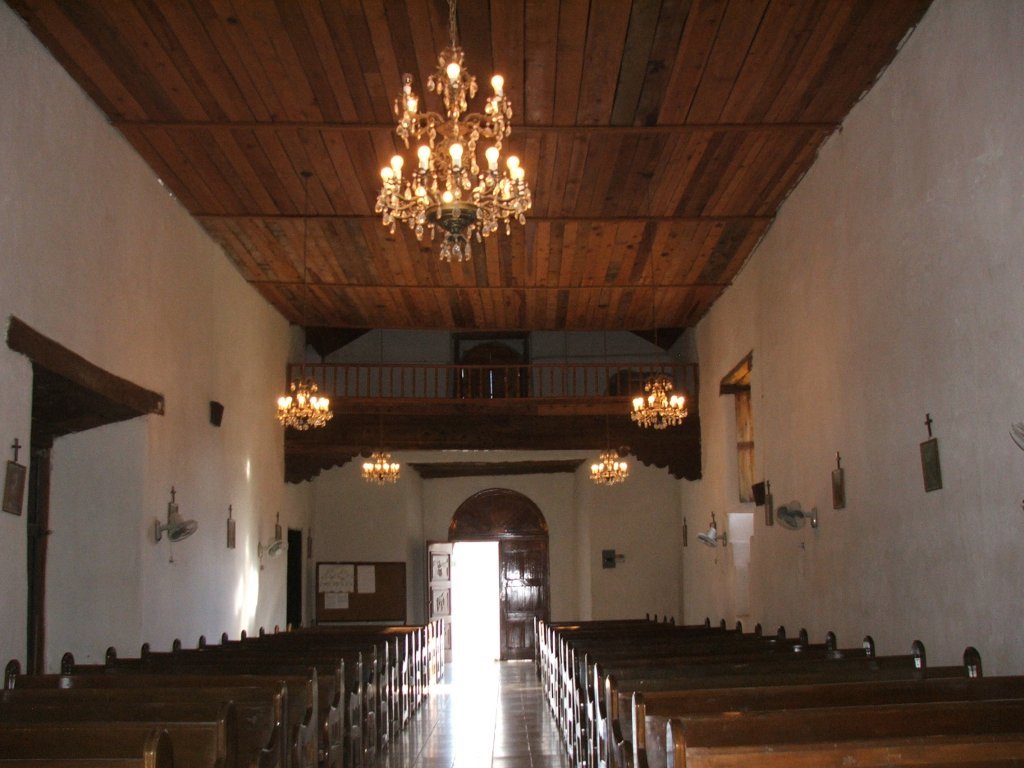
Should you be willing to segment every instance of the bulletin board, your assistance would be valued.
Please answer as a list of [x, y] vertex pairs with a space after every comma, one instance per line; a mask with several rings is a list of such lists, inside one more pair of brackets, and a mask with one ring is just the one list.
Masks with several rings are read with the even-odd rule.
[[345, 622], [370, 622], [379, 621], [405, 624], [406, 619], [406, 564], [402, 562], [317, 562], [316, 575], [316, 623]]

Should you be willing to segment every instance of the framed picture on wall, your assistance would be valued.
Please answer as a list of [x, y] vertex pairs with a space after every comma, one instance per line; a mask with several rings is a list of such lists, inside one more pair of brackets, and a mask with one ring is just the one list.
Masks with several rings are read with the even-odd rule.
[[450, 555], [443, 553], [431, 553], [431, 580], [435, 581], [442, 580], [450, 580]]
[[445, 616], [449, 616], [451, 611], [450, 596], [450, 589], [446, 588], [442, 589], [432, 589], [431, 603], [432, 605], [432, 617]]
[[22, 510], [26, 480], [26, 467], [13, 461], [7, 461], [5, 483], [2, 504], [3, 511], [18, 516], [22, 515]]
[[920, 444], [921, 458], [924, 486], [926, 493], [943, 488], [938, 443], [937, 437], [933, 437]]

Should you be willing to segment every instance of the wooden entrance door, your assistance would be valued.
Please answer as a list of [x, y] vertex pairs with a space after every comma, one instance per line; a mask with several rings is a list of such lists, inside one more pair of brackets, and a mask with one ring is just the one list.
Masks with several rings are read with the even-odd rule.
[[534, 624], [537, 619], [546, 619], [548, 615], [548, 552], [547, 539], [540, 537], [519, 537], [501, 540], [499, 552], [500, 587], [500, 642], [502, 659], [533, 659], [535, 650]]
[[499, 541], [500, 656], [501, 660], [533, 658], [535, 649], [534, 624], [537, 619], [549, 620], [550, 600], [548, 538], [547, 524], [539, 508], [527, 496], [508, 489], [489, 489], [475, 494], [460, 505], [452, 519], [449, 530], [449, 541]]
[[444, 625], [445, 660], [449, 664], [452, 660], [451, 589], [451, 566], [454, 544], [450, 542], [428, 542], [426, 559], [428, 571], [427, 588], [428, 607], [427, 612], [428, 620], [441, 619]]

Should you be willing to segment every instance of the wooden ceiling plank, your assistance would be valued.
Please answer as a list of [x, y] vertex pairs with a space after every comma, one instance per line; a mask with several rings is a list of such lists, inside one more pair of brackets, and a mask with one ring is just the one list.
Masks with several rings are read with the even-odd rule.
[[634, 121], [634, 125], [649, 126], [656, 124], [674, 67], [676, 58], [681, 48], [680, 43], [687, 18], [690, 12], [692, 0], [662, 0], [661, 6], [649, 57], [646, 74], [638, 101]]
[[729, 163], [742, 139], [741, 135], [716, 133], [711, 137], [706, 147], [694, 164], [690, 181], [675, 213], [679, 215], [700, 215], [706, 213], [708, 201], [718, 180], [718, 175]]
[[[209, 185], [209, 179], [196, 168], [188, 153], [171, 135], [163, 131], [151, 131], [146, 138], [155, 151], [159, 153], [166, 163], [174, 167], [188, 171], [188, 175], [179, 178], [188, 192], [179, 198], [185, 204], [186, 199], [191, 198], [193, 205], [197, 208], [223, 213], [222, 201]], [[172, 189], [177, 197], [178, 192]]]
[[141, 119], [148, 116], [148, 112], [112, 65], [100, 55], [98, 48], [101, 44], [78, 27], [67, 15], [63, 7], [54, 3], [42, 3], [31, 0], [10, 0], [9, 4], [26, 22], [34, 34], [103, 111], [110, 116], [123, 119]]
[[525, 91], [525, 17], [526, 11], [523, 0], [491, 0], [491, 18], [490, 31], [493, 61], [493, 70], [479, 73], [478, 78], [479, 91], [477, 99], [481, 100], [494, 92], [489, 82], [493, 74], [501, 74], [504, 79], [504, 89], [513, 106], [513, 121], [521, 123], [528, 95]]
[[376, 66], [376, 61], [362, 63], [356, 41], [368, 38], [365, 20], [357, 3], [320, 2], [320, 8], [326, 23], [326, 30], [329, 35], [340, 67], [339, 74], [344, 81], [344, 86], [351, 99], [357, 121], [364, 122], [373, 120], [387, 122], [391, 120], [389, 103], [375, 104], [363, 73], [364, 66]]
[[775, 1], [769, 4], [732, 90], [721, 114], [723, 121], [740, 121], [763, 120], [777, 95], [788, 87], [794, 64], [803, 48], [808, 44], [824, 5], [816, 0], [796, 0], [786, 3]]
[[611, 118], [629, 21], [631, 3], [621, 2], [592, 2], [587, 27], [587, 36], [584, 57], [586, 64], [583, 68], [576, 122], [582, 124], [609, 124]]
[[727, 100], [768, 5], [768, 0], [731, 0], [722, 21], [688, 114], [687, 119], [696, 122], [714, 122], [720, 120]]
[[238, 6], [228, 0], [211, 0], [218, 14], [228, 21], [228, 29], [237, 50], [241, 53], [248, 75], [257, 86], [269, 111], [269, 119], [316, 120], [322, 117], [315, 106], [313, 96], [287, 35], [283, 30], [280, 16], [272, 0], [248, 0], [244, 6]]
[[[188, 112], [197, 115], [202, 111], [188, 108], [196, 104], [181, 81], [176, 68], [163, 57], [158, 43], [152, 39], [147, 26], [141, 21], [136, 29], [130, 24], [138, 18], [128, 13], [123, 20], [119, 13], [116, 21], [106, 14], [107, 8], [89, 3], [71, 3], [64, 6], [65, 13], [78, 28], [86, 32], [96, 44], [95, 55], [103, 59], [134, 94], [139, 103], [143, 103], [147, 116], [168, 119], [183, 119]], [[139, 45], [139, 52], [131, 47], [139, 33], [148, 38]], [[159, 64], [153, 69], [149, 69], [150, 57], [157, 59]], [[160, 76], [151, 76], [151, 72]]]
[[346, 122], [358, 121], [358, 111], [348, 85], [335, 40], [331, 33], [331, 23], [324, 11], [322, 4], [313, 2], [296, 3], [298, 13], [302, 14], [304, 24], [310, 47], [309, 51], [302, 52], [303, 56], [313, 59], [312, 65], [316, 70], [313, 82], [318, 101], [333, 105], [328, 109], [324, 109], [325, 114], [336, 109], [339, 121]]
[[[276, 9], [289, 42], [289, 49], [293, 51], [309, 90], [309, 95], [315, 108], [325, 120], [342, 120], [345, 113], [340, 104], [332, 81], [340, 79], [331, 76], [332, 69], [333, 47], [323, 33], [327, 25], [319, 12], [319, 6], [314, 3], [297, 3], [290, 0], [276, 0]], [[354, 115], [354, 109], [346, 112], [350, 120]], [[342, 88], [342, 98], [347, 97], [347, 89]], [[326, 61], [321, 52], [327, 56]]]
[[555, 95], [554, 122], [558, 125], [575, 125], [580, 97], [581, 83], [584, 66], [584, 54], [591, 0], [564, 0], [559, 5], [559, 15], [557, 49], [557, 60], [555, 74]]
[[144, 129], [132, 129], [123, 131], [123, 135], [148, 165], [153, 169], [158, 181], [166, 187], [179, 201], [187, 210], [196, 210], [198, 205], [187, 185], [178, 175], [178, 166], [171, 164], [158, 147], [154, 146], [150, 139], [150, 130]]
[[[415, 64], [415, 58], [411, 32], [408, 25], [408, 15], [395, 9], [394, 4], [389, 4], [392, 12], [386, 12], [383, 0], [361, 0], [372, 45], [370, 53], [376, 57], [377, 65], [374, 71], [379, 72], [379, 78], [386, 104], [390, 109], [393, 99], [402, 91], [402, 72], [412, 72]], [[422, 97], [421, 85], [417, 84], [417, 91]]]
[[202, 70], [210, 88], [217, 97], [222, 109], [232, 122], [243, 119], [265, 121], [270, 119], [271, 111], [260, 88], [250, 75], [247, 59], [250, 50], [246, 44], [239, 50], [238, 41], [245, 38], [237, 28], [237, 19], [230, 15], [226, 16], [212, 5], [212, 0], [190, 0], [191, 14], [186, 11], [183, 3], [173, 10], [165, 10], [165, 15], [179, 37], [184, 40], [192, 60]]
[[[718, 183], [708, 199], [704, 210], [710, 213], [728, 213], [743, 209], [745, 188], [751, 183], [750, 174], [765, 165], [777, 165], [777, 156], [774, 151], [779, 143], [770, 141], [766, 135], [755, 134], [744, 139], [730, 159], [727, 167], [718, 177]], [[765, 151], [766, 146], [771, 147], [770, 151]]]
[[[635, 137], [620, 136], [603, 141], [588, 141], [586, 159], [582, 167], [582, 171], [574, 213], [598, 217], [604, 208], [609, 189], [626, 171], [632, 159], [636, 144]], [[616, 195], [621, 191], [616, 189]]]
[[[194, 114], [197, 119], [224, 120], [227, 116], [216, 96], [210, 90], [202, 67], [193, 62], [188, 52], [185, 41], [181, 40], [168, 20], [168, 14], [173, 15], [177, 11], [173, 7], [166, 9], [148, 4], [127, 4], [118, 8], [117, 18], [119, 27], [134, 30], [129, 35], [138, 51], [137, 55], [146, 61], [148, 68], [159, 73], [160, 79], [164, 81], [181, 114]], [[222, 70], [223, 64], [218, 60], [211, 71], [214, 81]], [[210, 58], [206, 56], [205, 61], [210, 62]]]
[[818, 88], [827, 85], [825, 78], [827, 70], [825, 63], [849, 23], [850, 16], [855, 8], [854, 4], [837, 0], [827, 0], [827, 8], [819, 19], [818, 26], [800, 53], [794, 67], [793, 74], [787, 87], [781, 91], [766, 114], [766, 120], [783, 121], [789, 116], [801, 116], [806, 113], [808, 95]]
[[521, 103], [513, 105], [522, 121], [528, 124], [551, 124], [554, 120], [556, 75], [557, 69], [557, 47], [559, 23], [559, 4], [550, 2], [529, 2], [525, 4], [524, 86]]
[[590, 142], [584, 136], [576, 135], [563, 145], [560, 141], [559, 156], [564, 174], [560, 177], [562, 184], [561, 206], [558, 212], [563, 215], [574, 214], [578, 209], [578, 198], [581, 192], [582, 181], [585, 171]]
[[636, 121], [638, 105], [650, 65], [651, 53], [655, 41], [662, 1], [658, 0], [634, 0], [630, 14], [626, 36], [610, 120], [612, 125], [633, 125]]
[[[858, 12], [863, 6], [863, 13], [847, 26], [847, 34], [841, 34], [822, 68], [822, 74], [814, 89], [805, 100], [805, 109], [802, 114], [836, 114], [840, 120], [874, 83], [895, 55], [908, 30], [914, 27], [927, 9], [929, 3], [925, 0], [908, 0], [900, 3], [872, 3], [857, 7]], [[839, 87], [835, 81], [843, 82]]]
[[684, 122], [687, 118], [727, 5], [726, 0], [695, 0], [694, 6], [687, 16], [679, 48], [657, 122], [671, 124]]

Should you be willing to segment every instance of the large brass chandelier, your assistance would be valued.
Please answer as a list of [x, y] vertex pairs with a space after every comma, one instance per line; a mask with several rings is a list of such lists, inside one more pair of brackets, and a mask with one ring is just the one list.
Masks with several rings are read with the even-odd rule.
[[[685, 395], [673, 394], [673, 379], [663, 373], [654, 373], [644, 384], [643, 393], [635, 396], [632, 400], [631, 420], [641, 427], [659, 429], [680, 425], [688, 414]], [[654, 261], [652, 257], [651, 261], [652, 309], [652, 322], [655, 346], [657, 346], [658, 331], [656, 301], [656, 285], [654, 269]]]
[[[333, 416], [329, 398], [319, 394], [318, 385], [310, 378], [298, 378], [290, 383], [289, 392], [277, 399], [277, 418], [282, 426], [300, 431], [323, 427]], [[304, 205], [302, 259], [302, 305], [300, 311], [301, 322], [305, 323], [309, 292], [307, 275], [308, 223], [308, 181], [312, 174], [308, 171], [302, 171], [304, 194]]]
[[[449, 46], [440, 52], [438, 70], [427, 79], [428, 90], [442, 97], [446, 114], [419, 111], [419, 100], [413, 90], [411, 74], [403, 75], [403, 90], [395, 101], [396, 132], [408, 150], [410, 137], [423, 142], [417, 149], [414, 169], [404, 172], [405, 160], [397, 153], [381, 171], [382, 186], [374, 208], [393, 233], [398, 222], [405, 222], [420, 240], [428, 229], [432, 240], [439, 228], [444, 234], [439, 256], [447, 262], [471, 259], [471, 237], [480, 242], [503, 224], [509, 235], [513, 218], [525, 225], [525, 212], [532, 207], [531, 195], [518, 156], [508, 155], [504, 169], [499, 164], [503, 141], [511, 134], [512, 107], [504, 92], [504, 80], [499, 74], [490, 79], [494, 94], [486, 99], [483, 113], [467, 113], [468, 101], [476, 97], [477, 81], [463, 66], [464, 53], [457, 43], [456, 0], [449, 0]], [[480, 138], [491, 142], [484, 152], [486, 167], [479, 165], [476, 150]]]
[[396, 483], [400, 476], [400, 464], [392, 460], [391, 454], [385, 451], [374, 451], [367, 462], [362, 464], [362, 476], [365, 481], [380, 485]]
[[614, 450], [608, 450], [600, 454], [599, 460], [590, 466], [590, 478], [596, 485], [609, 486], [624, 482], [629, 476], [628, 464], [620, 459], [619, 453]]
[[316, 383], [311, 379], [298, 379], [291, 382], [288, 394], [279, 397], [277, 403], [277, 418], [282, 425], [301, 431], [322, 427], [333, 417], [329, 398], [319, 395]]
[[673, 383], [671, 378], [663, 374], [655, 374], [644, 383], [644, 394], [633, 398], [632, 403], [631, 420], [642, 427], [660, 429], [680, 425], [688, 414], [685, 395], [673, 394]]

